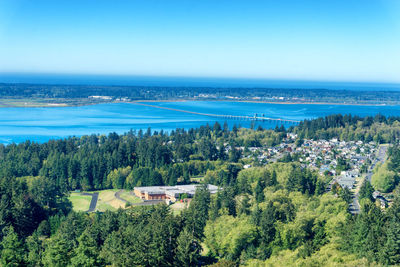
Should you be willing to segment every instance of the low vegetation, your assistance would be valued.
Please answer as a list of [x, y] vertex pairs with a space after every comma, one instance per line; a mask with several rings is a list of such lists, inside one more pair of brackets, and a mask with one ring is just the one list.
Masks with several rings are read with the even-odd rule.
[[78, 212], [79, 211], [86, 211], [90, 208], [89, 207], [92, 197], [90, 196], [80, 194], [82, 193], [72, 192], [70, 196], [68, 198], [70, 202], [71, 200], [73, 210]]
[[115, 197], [115, 193], [119, 190], [100, 190], [99, 193], [97, 205], [97, 210], [101, 212], [107, 211], [108, 210], [115, 211], [120, 208], [124, 208], [126, 203], [120, 200]]
[[132, 191], [123, 191], [120, 195], [121, 198], [129, 202], [130, 203], [134, 204], [143, 202], [140, 198], [134, 195]]

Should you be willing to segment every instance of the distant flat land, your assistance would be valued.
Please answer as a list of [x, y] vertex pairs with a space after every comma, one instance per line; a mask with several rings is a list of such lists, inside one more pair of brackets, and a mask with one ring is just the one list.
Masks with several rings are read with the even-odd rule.
[[129, 102], [130, 103], [136, 103], [140, 102], [147, 103], [172, 102], [176, 102], [197, 101], [205, 101], [232, 102], [255, 103], [275, 104], [290, 105], [302, 104], [309, 105], [332, 105], [365, 106], [375, 106], [396, 105], [400, 105], [400, 102], [396, 103], [366, 103], [344, 102], [323, 102], [301, 101], [280, 101], [248, 100], [205, 100], [193, 99], [189, 99], [187, 100], [161, 100], [163, 101], [157, 100], [141, 100]]
[[[121, 103], [121, 101], [116, 101], [112, 100], [106, 101], [95, 101], [87, 99], [70, 99], [50, 98], [46, 99], [38, 98], [27, 98], [25, 99], [0, 99], [0, 108], [15, 107], [63, 107], [82, 106], [99, 104], [110, 103]], [[212, 101], [229, 102], [259, 103], [277, 104], [288, 105], [304, 104], [321, 105], [337, 105], [372, 106], [399, 105], [400, 103], [392, 103], [394, 102], [386, 103], [365, 103], [343, 102], [321, 102], [299, 101], [267, 101], [245, 100], [214, 100]], [[129, 103], [133, 103], [142, 102], [146, 103], [159, 102], [174, 102], [197, 101], [210, 101], [208, 100], [191, 99], [183, 100], [173, 100], [141, 100], [126, 102]]]
[[301, 83], [298, 84], [299, 88], [289, 88], [283, 89], [279, 87], [266, 88], [238, 87], [209, 87], [187, 86], [124, 86], [108, 85], [44, 84], [0, 83], [0, 107], [30, 107], [53, 106], [75, 106], [115, 102], [176, 101], [235, 101], [285, 104], [327, 104], [350, 105], [400, 105], [400, 89], [381, 86], [372, 87], [367, 90], [356, 90], [350, 85], [344, 85], [334, 89], [324, 89], [322, 85], [321, 89], [301, 88]]
[[105, 103], [105, 101], [95, 101], [88, 99], [74, 99], [52, 98], [4, 98], [0, 99], [0, 108], [15, 107], [57, 107], [78, 106], [91, 105], [96, 104]]
[[0, 107], [41, 107], [62, 106], [67, 106], [66, 102], [61, 104], [59, 99], [55, 100], [56, 99], [1, 99], [0, 102]]

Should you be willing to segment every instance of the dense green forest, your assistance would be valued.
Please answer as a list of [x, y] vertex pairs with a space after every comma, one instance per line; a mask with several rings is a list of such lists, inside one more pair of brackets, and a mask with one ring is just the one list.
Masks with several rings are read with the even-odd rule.
[[293, 131], [298, 134], [300, 139], [306, 138], [311, 139], [325, 139], [338, 138], [341, 140], [359, 140], [367, 142], [374, 141], [378, 143], [395, 143], [399, 141], [400, 134], [399, 130], [400, 124], [400, 117], [386, 117], [380, 114], [378, 114], [373, 117], [369, 116], [365, 117], [353, 116], [350, 114], [342, 115], [333, 115], [322, 118], [318, 118], [313, 120], [303, 120]]
[[[234, 128], [218, 124], [188, 130], [178, 129], [172, 132], [132, 131], [125, 134], [95, 135], [54, 140], [42, 144], [30, 142], [0, 146], [0, 266], [192, 266], [203, 265], [226, 266], [360, 266], [400, 264], [400, 204], [399, 191], [400, 151], [398, 142], [400, 133], [400, 118], [379, 116], [361, 118], [348, 115], [333, 115], [323, 118], [303, 121], [299, 126], [288, 129], [278, 126], [275, 130]], [[376, 179], [363, 184], [360, 190], [361, 214], [350, 215], [348, 203], [348, 191], [339, 187], [334, 193], [325, 191], [331, 178], [303, 166], [295, 157], [263, 164], [252, 156], [248, 148], [260, 146], [275, 147], [287, 140], [287, 133], [297, 133], [297, 139], [290, 141], [295, 145], [301, 144], [303, 138], [372, 141], [391, 144], [385, 170], [376, 170]], [[166, 204], [148, 207], [133, 207], [115, 212], [91, 213], [73, 212], [67, 197], [72, 190], [95, 190], [112, 188], [131, 189], [136, 186], [188, 184], [191, 177], [204, 177], [202, 181], [222, 187], [217, 194], [211, 195], [205, 187], [199, 187], [189, 207], [180, 214], [173, 214]], [[372, 196], [375, 186], [385, 186], [388, 180], [394, 198], [389, 208], [381, 210]]]
[[90, 96], [109, 96], [113, 99], [122, 98], [128, 98], [131, 100], [180, 100], [184, 99], [207, 100], [229, 100], [273, 101], [280, 102], [284, 101], [301, 102], [322, 102], [345, 103], [368, 103], [372, 104], [381, 103], [396, 103], [400, 102], [400, 92], [392, 91], [359, 91], [351, 90], [311, 89], [295, 88], [288, 90], [280, 88], [250, 88], [204, 87], [168, 87], [146, 86], [116, 86], [94, 85], [67, 85], [29, 84], [0, 83], [0, 95], [3, 99], [10, 98], [32, 98], [45, 99], [53, 98], [60, 99], [87, 98]]

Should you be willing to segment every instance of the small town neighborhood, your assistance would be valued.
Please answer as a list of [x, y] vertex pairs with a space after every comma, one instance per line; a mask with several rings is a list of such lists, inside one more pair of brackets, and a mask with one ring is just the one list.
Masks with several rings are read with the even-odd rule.
[[[364, 179], [371, 181], [372, 172], [376, 164], [385, 162], [388, 145], [379, 145], [373, 141], [368, 142], [358, 141], [341, 141], [336, 138], [328, 140], [319, 140], [305, 139], [300, 143], [294, 143], [298, 136], [293, 133], [288, 133], [281, 143], [275, 146], [245, 147], [238, 147], [243, 153], [242, 158], [252, 159], [257, 158], [260, 165], [264, 165], [273, 162], [289, 160], [296, 159], [300, 162], [302, 167], [318, 171], [320, 175], [332, 177], [327, 187], [327, 191], [332, 190], [332, 185], [337, 184], [343, 188], [347, 188], [353, 192], [353, 203], [350, 204], [350, 209], [354, 214], [359, 212], [358, 196], [357, 192]], [[380, 201], [382, 209], [388, 206], [388, 201], [380, 192], [375, 191], [373, 195], [376, 200]], [[246, 164], [243, 168], [251, 168], [252, 164]]]

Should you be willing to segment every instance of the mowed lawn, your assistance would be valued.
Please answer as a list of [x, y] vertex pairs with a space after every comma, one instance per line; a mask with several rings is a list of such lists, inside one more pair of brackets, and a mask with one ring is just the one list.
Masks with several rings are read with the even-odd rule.
[[175, 204], [170, 205], [170, 209], [171, 209], [173, 215], [180, 215], [184, 209], [188, 208], [189, 204], [190, 203], [187, 203], [178, 201], [174, 203]]
[[139, 203], [143, 202], [143, 200], [136, 196], [132, 194], [128, 191], [123, 191], [125, 192], [122, 192], [120, 196], [121, 198], [126, 200], [129, 201], [129, 202], [134, 204], [135, 203]]
[[125, 208], [125, 203], [115, 198], [115, 193], [120, 190], [116, 189], [110, 189], [108, 190], [93, 191], [83, 192], [72, 192], [69, 198], [72, 203], [74, 211], [88, 211], [92, 197], [93, 196], [82, 196], [81, 193], [95, 193], [95, 192], [99, 193], [98, 199], [95, 211], [105, 212], [106, 210], [115, 211], [119, 208]]
[[125, 208], [125, 204], [123, 201], [119, 200], [115, 197], [115, 193], [119, 191], [119, 189], [110, 189], [108, 190], [102, 190], [97, 192], [99, 192], [99, 196], [96, 208], [97, 211], [103, 212], [108, 210], [115, 211], [119, 208]]
[[73, 209], [75, 211], [87, 211], [89, 208], [92, 197], [90, 196], [84, 196], [77, 192], [72, 192], [69, 197], [69, 199], [72, 203]]
[[[95, 192], [99, 193], [98, 200], [96, 206], [96, 211], [104, 212], [108, 210], [111, 211], [115, 211], [120, 208], [125, 209], [127, 206], [125, 202], [116, 198], [115, 195], [116, 192], [121, 191], [118, 189], [109, 189], [105, 190], [85, 192], [71, 192], [69, 199], [72, 203], [74, 211], [88, 211], [92, 197], [90, 196], [84, 196], [80, 193], [95, 193]], [[125, 191], [121, 193], [120, 197], [128, 201], [133, 204], [142, 202], [142, 200], [134, 195], [129, 193], [131, 191]]]

